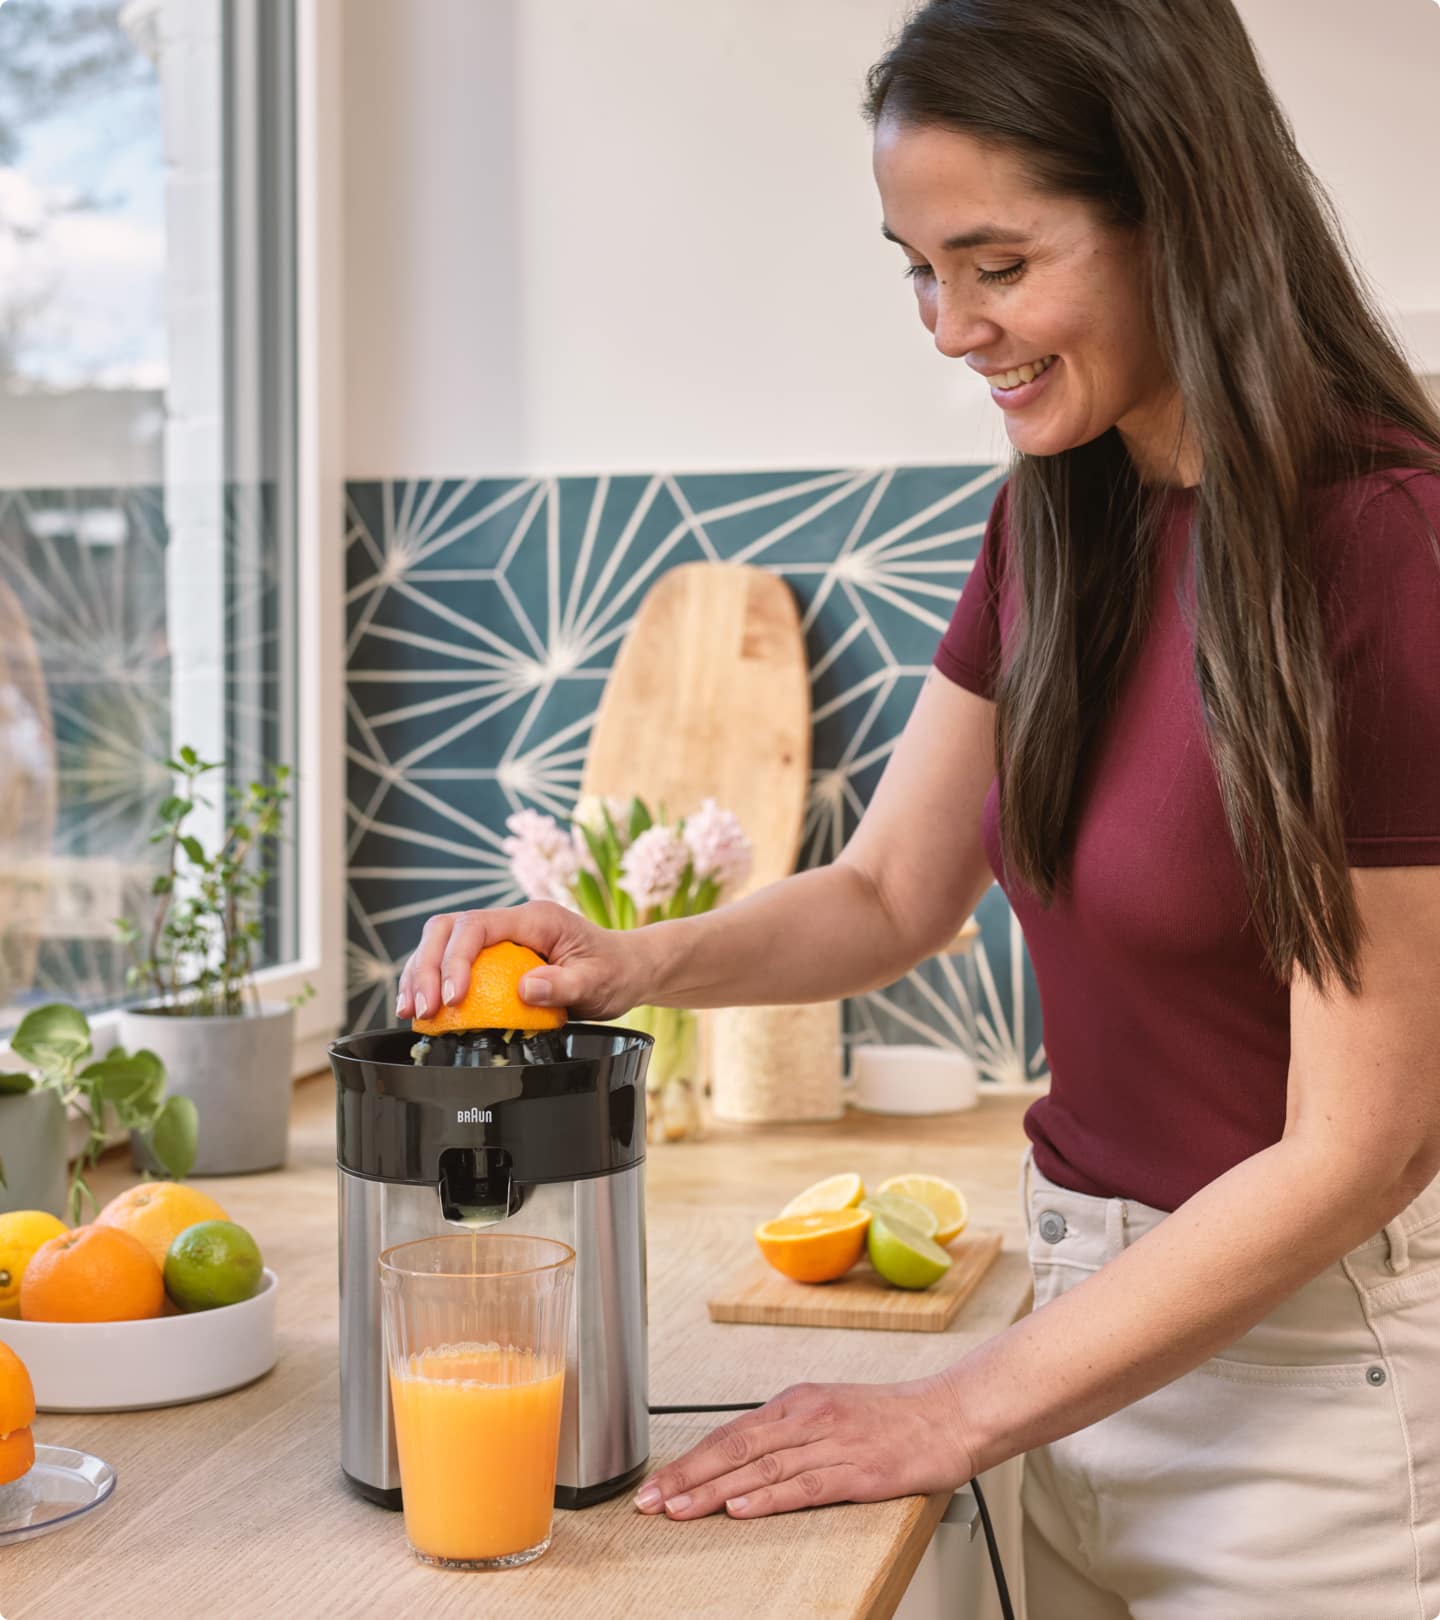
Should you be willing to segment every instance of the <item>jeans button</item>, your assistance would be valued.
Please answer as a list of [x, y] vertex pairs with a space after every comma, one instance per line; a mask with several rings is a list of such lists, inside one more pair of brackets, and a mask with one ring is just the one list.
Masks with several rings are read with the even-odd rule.
[[1373, 1365], [1367, 1369], [1367, 1380], [1373, 1387], [1383, 1385], [1386, 1381], [1386, 1373], [1383, 1367], [1377, 1365]]
[[1038, 1222], [1038, 1230], [1043, 1240], [1051, 1244], [1059, 1242], [1066, 1235], [1066, 1225], [1063, 1217], [1058, 1211], [1046, 1210], [1041, 1213]]

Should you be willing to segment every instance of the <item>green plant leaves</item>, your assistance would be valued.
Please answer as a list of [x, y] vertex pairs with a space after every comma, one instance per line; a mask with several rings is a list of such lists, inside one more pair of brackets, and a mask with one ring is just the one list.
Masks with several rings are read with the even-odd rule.
[[42, 1071], [49, 1078], [57, 1077], [91, 1053], [89, 1022], [79, 1010], [67, 1004], [45, 1004], [27, 1014], [10, 1039], [11, 1048], [20, 1057]]
[[193, 1099], [181, 1096], [172, 1096], [165, 1100], [147, 1137], [148, 1145], [154, 1157], [172, 1179], [181, 1179], [190, 1172], [195, 1162], [198, 1142], [198, 1112]]
[[[0, 1073], [0, 1095], [9, 1095], [24, 1094], [35, 1088], [36, 1082], [29, 1073], [12, 1072], [8, 1073]], [[3, 1178], [0, 1178], [0, 1185], [3, 1185]]]

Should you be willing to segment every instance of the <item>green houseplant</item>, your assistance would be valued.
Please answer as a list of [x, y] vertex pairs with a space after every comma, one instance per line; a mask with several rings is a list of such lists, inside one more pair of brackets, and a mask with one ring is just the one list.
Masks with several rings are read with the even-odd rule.
[[[267, 843], [280, 835], [288, 791], [289, 768], [276, 764], [268, 781], [228, 790], [228, 809], [218, 846], [208, 850], [185, 825], [198, 807], [211, 805], [201, 792], [206, 777], [223, 767], [186, 745], [166, 765], [179, 779], [179, 790], [162, 800], [150, 841], [164, 847], [165, 865], [152, 884], [153, 911], [146, 920], [117, 919], [121, 939], [137, 953], [127, 979], [134, 987], [150, 991], [150, 999], [124, 1012], [121, 1039], [160, 1053], [176, 1091], [197, 1102], [207, 1125], [194, 1168], [196, 1174], [234, 1174], [280, 1167], [287, 1156], [295, 1002], [263, 1003], [253, 976], [262, 935], [261, 905], [268, 878], [261, 856]], [[148, 1165], [149, 1147], [140, 1135], [132, 1137], [138, 1164]]]
[[[139, 1135], [158, 1167], [171, 1179], [184, 1178], [195, 1162], [198, 1127], [197, 1108], [190, 1098], [166, 1095], [166, 1074], [162, 1061], [148, 1049], [129, 1053], [119, 1046], [94, 1059], [91, 1029], [84, 1014], [71, 1005], [56, 1002], [29, 1011], [10, 1039], [11, 1050], [29, 1069], [0, 1074], [0, 1099], [47, 1094], [57, 1101], [61, 1125], [57, 1142], [46, 1145], [39, 1160], [31, 1143], [10, 1154], [17, 1184], [11, 1188], [0, 1160], [0, 1180], [11, 1208], [45, 1208], [56, 1215], [54, 1154], [58, 1151], [59, 1176], [62, 1186], [65, 1161], [64, 1120], [73, 1109], [86, 1124], [86, 1140], [71, 1176], [65, 1211], [72, 1225], [82, 1220], [86, 1203], [99, 1207], [84, 1177], [105, 1146], [107, 1104], [121, 1124]], [[10, 1144], [0, 1136], [0, 1148]]]

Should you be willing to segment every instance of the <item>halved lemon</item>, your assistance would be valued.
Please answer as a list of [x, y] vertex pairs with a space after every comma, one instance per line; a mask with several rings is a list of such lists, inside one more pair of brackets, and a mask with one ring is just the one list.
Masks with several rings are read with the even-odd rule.
[[781, 1211], [781, 1217], [846, 1210], [859, 1205], [865, 1190], [861, 1176], [853, 1171], [828, 1177], [811, 1185], [787, 1203]]
[[891, 1194], [903, 1196], [925, 1205], [934, 1213], [938, 1224], [932, 1235], [935, 1242], [943, 1245], [952, 1242], [965, 1228], [968, 1222], [968, 1203], [962, 1191], [953, 1184], [937, 1176], [926, 1174], [909, 1174], [890, 1177], [876, 1191], [882, 1195]]
[[938, 1219], [931, 1207], [915, 1198], [897, 1192], [883, 1193], [878, 1192], [862, 1200], [861, 1207], [869, 1210], [872, 1216], [900, 1223], [930, 1238], [935, 1238], [939, 1227]]
[[755, 1238], [762, 1255], [776, 1269], [793, 1280], [810, 1283], [830, 1281], [846, 1273], [856, 1262], [865, 1248], [866, 1234], [871, 1218], [867, 1210], [853, 1209], [775, 1218], [755, 1228]]

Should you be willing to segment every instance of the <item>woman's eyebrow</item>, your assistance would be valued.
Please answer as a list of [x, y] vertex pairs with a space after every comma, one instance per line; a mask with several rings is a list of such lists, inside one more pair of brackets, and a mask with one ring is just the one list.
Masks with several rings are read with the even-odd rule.
[[[1030, 239], [1026, 234], [1007, 230], [995, 225], [985, 224], [965, 233], [952, 236], [943, 241], [941, 245], [944, 251], [961, 251], [986, 245], [1017, 245]], [[916, 251], [882, 221], [881, 232], [886, 239], [912, 251]]]

